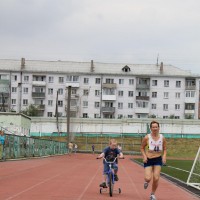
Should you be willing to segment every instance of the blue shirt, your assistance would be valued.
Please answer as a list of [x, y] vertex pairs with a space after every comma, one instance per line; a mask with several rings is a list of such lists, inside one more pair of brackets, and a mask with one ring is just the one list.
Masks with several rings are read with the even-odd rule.
[[3, 145], [5, 141], [5, 136], [0, 135], [0, 144], [2, 144]]
[[[103, 152], [105, 155], [106, 160], [109, 156], [109, 158], [113, 158], [113, 159], [119, 155], [120, 154], [120, 150], [118, 148], [112, 149], [110, 147], [106, 147], [103, 151]], [[116, 161], [117, 163], [117, 160]]]

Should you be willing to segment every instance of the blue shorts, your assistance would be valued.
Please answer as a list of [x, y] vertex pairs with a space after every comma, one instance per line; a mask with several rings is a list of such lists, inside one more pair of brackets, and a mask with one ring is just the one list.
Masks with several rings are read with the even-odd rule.
[[[109, 169], [109, 164], [105, 163], [103, 163], [104, 167], [103, 174], [107, 174], [107, 173]], [[113, 163], [112, 166], [112, 167], [116, 172], [118, 170], [118, 166], [117, 163]]]
[[151, 159], [147, 158], [147, 163], [144, 163], [144, 169], [145, 167], [156, 166], [162, 166], [163, 165], [162, 161], [162, 157], [160, 156], [161, 157], [153, 158]]

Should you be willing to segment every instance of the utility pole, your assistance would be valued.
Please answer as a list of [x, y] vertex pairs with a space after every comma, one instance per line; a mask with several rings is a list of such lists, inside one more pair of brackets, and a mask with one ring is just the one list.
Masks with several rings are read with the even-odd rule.
[[68, 86], [68, 92], [67, 107], [67, 139], [68, 143], [69, 143], [71, 139], [70, 128], [70, 111], [71, 97], [71, 86]]

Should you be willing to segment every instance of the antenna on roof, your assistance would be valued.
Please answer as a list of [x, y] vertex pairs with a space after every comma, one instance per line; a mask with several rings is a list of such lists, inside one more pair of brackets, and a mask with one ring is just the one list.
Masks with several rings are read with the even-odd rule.
[[156, 65], [158, 66], [159, 57], [159, 53], [157, 56], [157, 64]]

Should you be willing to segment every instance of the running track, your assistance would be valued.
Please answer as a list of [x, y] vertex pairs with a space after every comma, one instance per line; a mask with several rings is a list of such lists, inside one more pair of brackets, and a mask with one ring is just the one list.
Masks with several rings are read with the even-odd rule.
[[[114, 193], [113, 197], [109, 197], [108, 193], [99, 194], [99, 184], [102, 180], [102, 160], [96, 160], [96, 155], [88, 154], [74, 154], [70, 156], [68, 155], [45, 158], [33, 159], [17, 161], [8, 161], [0, 163], [0, 200], [102, 200], [114, 199], [127, 200], [148, 200], [150, 191], [151, 184], [148, 189], [144, 191], [143, 186], [143, 167], [140, 166], [131, 161], [129, 155], [125, 159], [119, 161], [119, 180], [114, 187], [121, 187], [122, 193], [120, 194]], [[161, 178], [159, 186], [156, 195], [158, 200], [197, 200], [199, 198], [187, 192], [166, 180]]]

